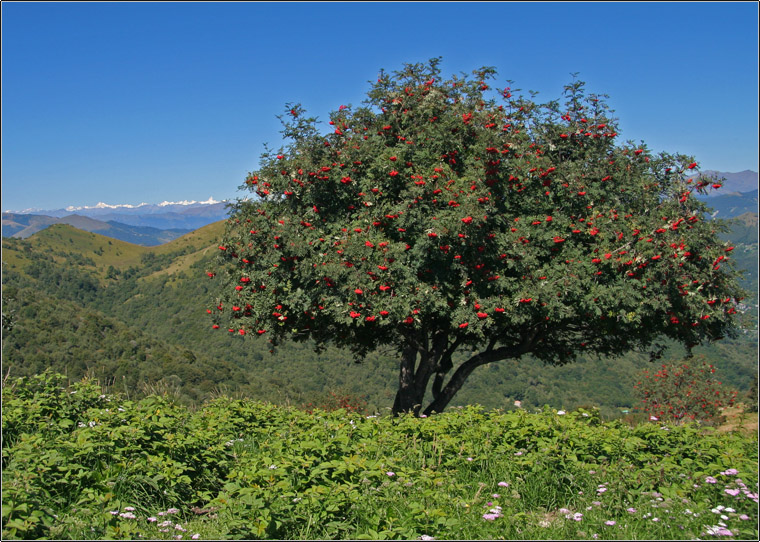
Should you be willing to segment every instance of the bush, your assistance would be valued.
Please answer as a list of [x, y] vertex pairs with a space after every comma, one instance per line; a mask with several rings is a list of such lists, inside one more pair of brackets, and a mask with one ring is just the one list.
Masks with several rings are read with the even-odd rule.
[[663, 364], [659, 370], [653, 373], [646, 369], [641, 373], [634, 387], [642, 405], [634, 408], [644, 411], [650, 416], [660, 420], [681, 421], [692, 420], [713, 423], [720, 421], [720, 409], [734, 404], [738, 392], [728, 390], [713, 376], [716, 371], [715, 366], [703, 360], [697, 363], [682, 361]]

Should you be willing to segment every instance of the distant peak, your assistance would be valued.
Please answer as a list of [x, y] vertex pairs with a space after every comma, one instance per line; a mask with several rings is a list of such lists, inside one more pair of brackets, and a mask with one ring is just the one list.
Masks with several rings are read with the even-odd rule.
[[27, 214], [47, 213], [64, 211], [70, 213], [81, 211], [96, 211], [119, 210], [145, 210], [144, 208], [158, 207], [163, 208], [173, 206], [189, 206], [212, 205], [224, 203], [228, 200], [216, 200], [211, 196], [207, 200], [203, 201], [190, 200], [174, 201], [166, 201], [156, 204], [152, 204], [144, 202], [136, 205], [130, 204], [110, 204], [103, 202], [99, 202], [95, 205], [91, 206], [84, 205], [80, 206], [72, 205], [66, 207], [62, 209], [52, 210], [44, 210], [40, 208], [31, 208], [20, 211], [7, 210], [6, 213]]
[[139, 205], [123, 204], [110, 205], [103, 202], [99, 202], [94, 206], [69, 206], [64, 209], [70, 212], [81, 210], [96, 209], [105, 209], [128, 208], [137, 208], [148, 205], [150, 204], [146, 203], [140, 203]]
[[157, 204], [162, 207], [172, 205], [194, 205], [217, 204], [222, 202], [215, 200], [211, 196], [208, 200], [204, 201], [186, 200], [175, 202], [164, 201], [164, 202]]

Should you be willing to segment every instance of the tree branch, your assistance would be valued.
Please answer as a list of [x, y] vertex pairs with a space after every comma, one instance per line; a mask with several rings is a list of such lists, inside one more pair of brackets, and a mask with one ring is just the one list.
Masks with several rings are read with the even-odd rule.
[[442, 378], [441, 372], [437, 374], [434, 384], [434, 399], [429, 406], [425, 409], [424, 414], [429, 415], [434, 412], [442, 412], [452, 398], [461, 387], [472, 372], [479, 366], [506, 359], [515, 359], [533, 350], [539, 339], [539, 327], [535, 326], [528, 331], [519, 344], [511, 346], [504, 346], [494, 349], [490, 343], [488, 349], [473, 356], [459, 366], [444, 388], [440, 389]]

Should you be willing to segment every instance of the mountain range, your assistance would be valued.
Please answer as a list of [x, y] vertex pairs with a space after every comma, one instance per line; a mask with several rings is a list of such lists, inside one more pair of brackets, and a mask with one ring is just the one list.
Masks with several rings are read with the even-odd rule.
[[711, 217], [726, 218], [733, 218], [748, 213], [758, 213], [758, 173], [750, 170], [735, 173], [723, 172], [709, 170], [702, 172], [702, 175], [722, 180], [720, 188], [711, 190], [706, 195], [699, 195], [698, 198], [707, 203], [712, 209]]
[[[205, 201], [194, 201], [164, 202], [157, 204], [142, 203], [138, 205], [124, 204], [111, 205], [101, 202], [94, 206], [73, 206], [51, 210], [29, 209], [22, 211], [8, 211], [2, 213], [2, 237], [26, 238], [54, 224], [69, 224], [79, 229], [144, 246], [153, 246], [163, 244], [194, 230], [227, 218], [229, 214], [227, 201], [218, 201], [210, 198]], [[745, 214], [758, 212], [758, 172], [748, 170], [734, 173], [708, 170], [701, 174], [723, 180], [720, 189], [714, 189], [699, 197], [712, 208], [712, 217], [731, 218]]]
[[758, 172], [747, 170], [739, 172], [723, 172], [711, 170], [702, 171], [700, 175], [711, 177], [715, 177], [723, 180], [721, 189], [717, 191], [711, 191], [707, 197], [715, 197], [725, 195], [730, 192], [740, 192], [744, 193], [758, 190]]
[[142, 246], [153, 246], [163, 244], [201, 227], [228, 218], [227, 202], [210, 199], [203, 202], [190, 201], [132, 205], [127, 204], [111, 205], [100, 203], [95, 206], [68, 207], [64, 209], [48, 210], [28, 209], [24, 211], [2, 213], [2, 237], [26, 238], [54, 224], [68, 224], [80, 229]]
[[9, 214], [31, 214], [56, 218], [63, 218], [74, 214], [106, 222], [113, 221], [132, 226], [151, 227], [161, 229], [180, 229], [193, 230], [223, 219], [227, 218], [227, 201], [218, 201], [210, 198], [205, 201], [164, 202], [157, 204], [142, 203], [138, 205], [122, 204], [111, 205], [101, 202], [94, 206], [72, 206], [52, 210], [30, 209], [19, 211], [7, 211], [2, 214]]

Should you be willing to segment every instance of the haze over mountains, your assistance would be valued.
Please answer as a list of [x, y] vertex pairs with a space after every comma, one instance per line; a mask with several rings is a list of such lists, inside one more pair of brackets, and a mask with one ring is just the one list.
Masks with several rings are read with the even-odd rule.
[[101, 203], [91, 207], [84, 206], [78, 207], [71, 206], [64, 209], [48, 210], [27, 209], [22, 212], [2, 212], [2, 237], [26, 238], [54, 224], [68, 224], [83, 230], [144, 246], [153, 246], [165, 243], [196, 229], [227, 218], [227, 202], [210, 199], [204, 202], [190, 201], [132, 205], [126, 204], [112, 205]]
[[708, 194], [708, 197], [716, 197], [724, 195], [730, 192], [738, 192], [745, 193], [758, 190], [758, 172], [747, 170], [735, 173], [710, 170], [702, 171], [703, 175], [726, 179], [724, 180], [722, 189]]

